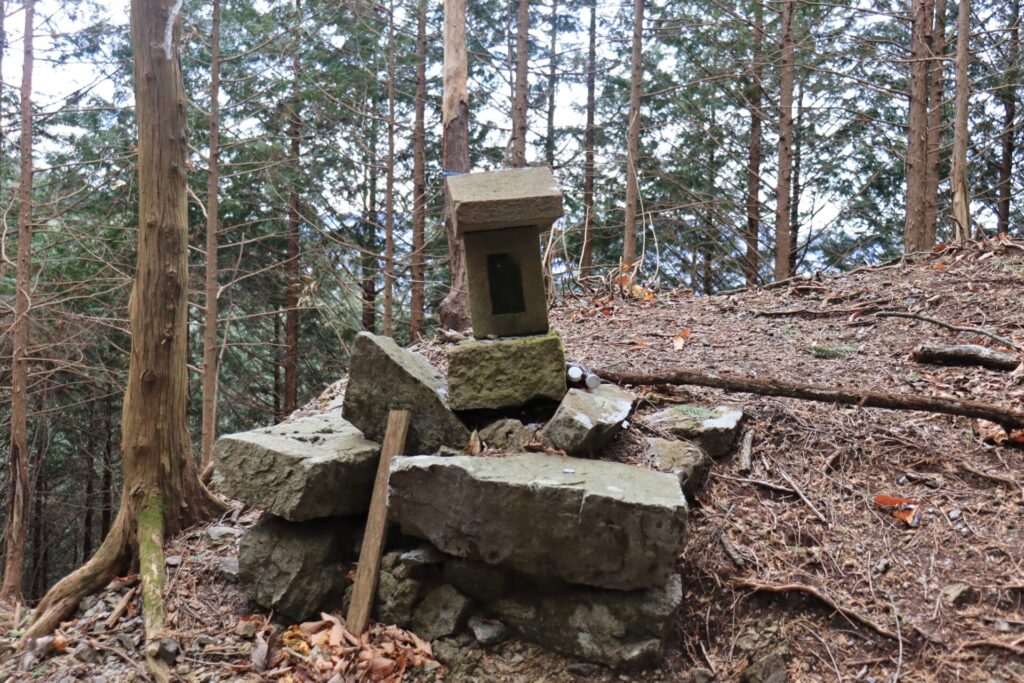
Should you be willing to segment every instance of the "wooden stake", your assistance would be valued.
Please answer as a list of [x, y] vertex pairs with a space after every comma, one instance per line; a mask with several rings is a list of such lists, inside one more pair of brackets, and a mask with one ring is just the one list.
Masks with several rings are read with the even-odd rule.
[[391, 458], [404, 449], [411, 414], [404, 410], [391, 410], [382, 448], [357, 568], [357, 573], [346, 625], [349, 631], [358, 636], [364, 632], [368, 625], [379, 574], [379, 570], [387, 525], [387, 488]]

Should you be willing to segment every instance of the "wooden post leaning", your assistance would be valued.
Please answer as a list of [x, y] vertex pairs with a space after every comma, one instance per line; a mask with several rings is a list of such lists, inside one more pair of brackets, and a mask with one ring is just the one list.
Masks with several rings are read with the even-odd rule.
[[411, 414], [405, 410], [390, 410], [389, 416], [371, 499], [369, 512], [359, 557], [356, 578], [347, 618], [347, 628], [355, 635], [361, 635], [368, 626], [379, 575], [379, 570], [387, 525], [387, 491], [390, 463], [394, 455], [400, 454], [404, 450]]

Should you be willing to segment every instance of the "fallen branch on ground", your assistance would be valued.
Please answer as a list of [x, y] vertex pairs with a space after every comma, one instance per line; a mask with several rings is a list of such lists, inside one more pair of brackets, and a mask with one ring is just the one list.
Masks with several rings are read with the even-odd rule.
[[774, 584], [764, 583], [752, 580], [739, 580], [738, 586], [749, 588], [757, 592], [767, 592], [779, 594], [790, 592], [801, 592], [816, 598], [840, 614], [869, 628], [879, 634], [893, 640], [899, 640], [899, 635], [877, 624], [866, 616], [849, 607], [842, 606], [829, 596], [813, 586], [801, 584]]
[[880, 311], [875, 314], [876, 317], [894, 317], [918, 320], [925, 322], [931, 323], [952, 331], [977, 334], [984, 336], [1008, 347], [1019, 351], [1021, 350], [1013, 341], [982, 328], [967, 326], [958, 326], [933, 318], [914, 313], [895, 311]]
[[1024, 412], [983, 403], [946, 398], [868, 391], [834, 389], [778, 380], [726, 375], [718, 376], [682, 369], [674, 369], [663, 373], [644, 374], [606, 370], [595, 371], [604, 379], [615, 383], [639, 386], [662, 384], [705, 386], [729, 391], [790, 398], [820, 402], [897, 410], [911, 410], [983, 419], [999, 424], [1008, 430], [1024, 429]]
[[955, 366], [970, 366], [975, 365], [997, 370], [1014, 371], [1022, 362], [1021, 358], [1014, 354], [1000, 352], [987, 347], [973, 344], [963, 345], [921, 345], [913, 350], [912, 357], [915, 361], [924, 363]]

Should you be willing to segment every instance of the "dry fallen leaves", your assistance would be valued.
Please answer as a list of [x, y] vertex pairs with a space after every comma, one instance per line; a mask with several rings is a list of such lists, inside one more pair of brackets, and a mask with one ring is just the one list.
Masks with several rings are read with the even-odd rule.
[[681, 351], [685, 346], [689, 340], [691, 335], [691, 332], [689, 328], [683, 328], [678, 334], [673, 337], [673, 346], [676, 351]]
[[910, 528], [916, 528], [920, 522], [920, 504], [918, 500], [909, 498], [886, 496], [888, 495], [877, 495], [874, 499], [874, 504], [878, 507], [890, 510], [893, 517], [902, 521]]
[[347, 629], [343, 617], [324, 613], [319, 620], [291, 626], [281, 637], [285, 659], [291, 668], [282, 680], [319, 682], [331, 680], [399, 683], [408, 669], [422, 666], [434, 660], [430, 644], [414, 634], [392, 625], [375, 624], [361, 636], [357, 636]]

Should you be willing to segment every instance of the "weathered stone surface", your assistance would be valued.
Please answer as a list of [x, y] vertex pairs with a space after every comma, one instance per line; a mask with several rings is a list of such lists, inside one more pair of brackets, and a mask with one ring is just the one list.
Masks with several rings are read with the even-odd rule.
[[488, 340], [468, 340], [450, 347], [448, 352], [450, 405], [453, 410], [497, 409], [521, 406], [535, 399], [561, 400], [566, 392], [566, 362], [561, 338], [555, 333]]
[[469, 431], [447, 406], [447, 387], [444, 377], [421, 355], [401, 348], [390, 338], [362, 332], [356, 337], [352, 352], [349, 377], [342, 413], [369, 438], [382, 441], [390, 409], [407, 409], [412, 413], [406, 444], [406, 453], [431, 453], [444, 445], [460, 449], [469, 441]]
[[507, 630], [506, 626], [499, 621], [491, 619], [485, 619], [478, 615], [473, 615], [468, 621], [467, 625], [477, 642], [485, 646], [492, 645], [502, 641], [506, 638]]
[[363, 433], [334, 411], [301, 418], [285, 424], [220, 437], [215, 447], [216, 471], [221, 488], [228, 496], [292, 521], [360, 513], [368, 509], [380, 449], [379, 445], [363, 437]]
[[499, 599], [506, 594], [508, 587], [507, 570], [486, 563], [469, 561], [458, 559], [449, 559], [444, 566], [444, 579], [451, 584], [461, 592], [481, 602], [487, 602]]
[[452, 634], [459, 630], [466, 621], [472, 607], [472, 601], [450, 585], [442, 584], [430, 592], [416, 608], [413, 618], [413, 630], [421, 637], [429, 641]]
[[422, 587], [421, 582], [410, 578], [397, 578], [392, 573], [383, 572], [379, 575], [377, 592], [375, 599], [376, 610], [379, 620], [384, 623], [390, 623], [405, 627], [411, 626], [413, 618], [413, 609], [417, 600]]
[[428, 540], [445, 552], [458, 557], [504, 565], [532, 575], [558, 577], [573, 583], [627, 590], [661, 585], [668, 577], [686, 537], [687, 507], [676, 476], [618, 463], [527, 453], [507, 457], [439, 456], [396, 457], [390, 470], [389, 515], [407, 533]]
[[665, 431], [678, 438], [691, 440], [701, 446], [707, 454], [713, 458], [718, 458], [728, 454], [737, 435], [743, 416], [742, 408], [726, 405], [710, 409], [694, 405], [678, 405], [661, 410], [645, 418], [645, 422], [652, 426]]
[[469, 232], [517, 226], [537, 226], [546, 230], [563, 212], [562, 197], [550, 167], [533, 167], [449, 176], [446, 180], [447, 193], [451, 202], [452, 216], [458, 236], [463, 237]]
[[674, 573], [663, 585], [645, 590], [623, 592], [566, 586], [561, 592], [546, 595], [525, 591], [487, 605], [487, 610], [518, 632], [526, 639], [567, 654], [621, 668], [641, 668], [656, 664], [663, 656], [663, 644], [669, 630], [672, 618], [682, 599], [681, 579]]
[[358, 539], [364, 520], [360, 518], [328, 518], [302, 522], [292, 522], [266, 514], [240, 538], [238, 581], [244, 592], [255, 602], [297, 622], [339, 605], [344, 592], [347, 564], [356, 556]]
[[471, 232], [464, 237], [467, 279], [474, 338], [481, 339], [489, 336], [504, 337], [544, 333], [548, 332], [547, 302], [540, 248], [540, 235], [536, 226], [506, 228], [498, 232]]
[[682, 490], [686, 493], [693, 494], [705, 484], [714, 462], [701, 448], [692, 442], [657, 438], [647, 438], [647, 453], [653, 460], [656, 467], [662, 470], [672, 471], [678, 476]]
[[594, 390], [572, 389], [565, 395], [555, 414], [540, 433], [541, 440], [552, 447], [563, 450], [572, 455], [593, 455], [609, 442], [629, 415], [635, 398], [631, 393], [611, 384], [604, 384]]
[[510, 418], [504, 418], [496, 421], [479, 430], [479, 436], [484, 443], [493, 448], [510, 452], [519, 452], [524, 450], [526, 445], [536, 439], [536, 427], [528, 427], [518, 420]]

